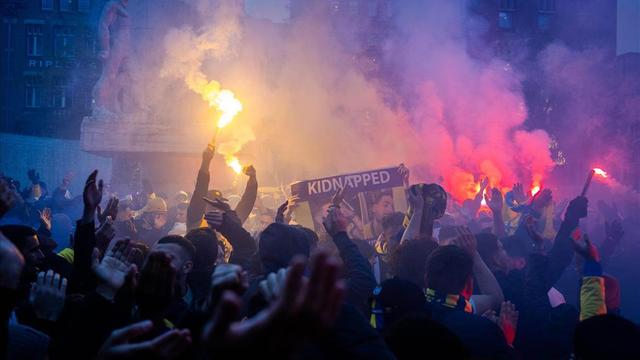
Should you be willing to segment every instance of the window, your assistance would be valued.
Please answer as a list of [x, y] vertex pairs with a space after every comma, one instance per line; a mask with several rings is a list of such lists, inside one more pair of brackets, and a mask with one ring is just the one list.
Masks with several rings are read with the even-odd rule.
[[52, 84], [51, 92], [52, 102], [52, 107], [62, 109], [71, 107], [71, 98], [69, 95], [69, 91], [63, 78], [54, 78]]
[[78, 11], [83, 12], [89, 12], [91, 8], [90, 0], [78, 0]]
[[25, 107], [30, 108], [40, 108], [46, 106], [46, 100], [44, 88], [42, 82], [42, 78], [38, 77], [26, 77], [25, 80]]
[[59, 0], [60, 2], [60, 11], [72, 11], [73, 0]]
[[509, 11], [500, 11], [498, 17], [498, 26], [503, 29], [512, 29], [513, 27], [513, 12]]
[[43, 34], [41, 25], [33, 24], [26, 25], [27, 43], [27, 56], [43, 56]]
[[42, 10], [53, 10], [53, 0], [42, 0], [41, 5]]
[[75, 35], [73, 27], [63, 26], [55, 26], [54, 29], [55, 35], [54, 52], [56, 57], [69, 58], [74, 57], [75, 53]]

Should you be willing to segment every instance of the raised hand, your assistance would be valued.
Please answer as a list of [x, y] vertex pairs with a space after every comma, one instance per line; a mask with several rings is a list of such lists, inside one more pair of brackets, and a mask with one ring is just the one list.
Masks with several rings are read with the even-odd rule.
[[525, 192], [521, 183], [515, 183], [511, 191], [513, 195], [513, 199], [519, 204], [523, 203], [527, 201], [528, 197]]
[[516, 310], [515, 305], [507, 301], [502, 303], [497, 323], [502, 330], [505, 337], [506, 341], [509, 345], [513, 345], [516, 335], [519, 316], [519, 312]]
[[242, 168], [242, 172], [249, 177], [254, 178], [256, 177], [256, 171], [253, 165], [249, 165]]
[[414, 211], [417, 209], [423, 210], [425, 203], [425, 199], [421, 193], [420, 188], [416, 187], [410, 187], [405, 190], [406, 197], [409, 205]]
[[544, 189], [540, 191], [532, 198], [531, 203], [532, 208], [537, 211], [541, 211], [551, 203], [552, 199], [552, 191], [549, 189]]
[[[486, 194], [485, 192], [484, 198], [488, 206], [494, 214], [498, 213], [501, 214], [503, 207], [503, 196], [501, 192], [498, 188], [494, 188], [489, 192], [488, 190]], [[489, 197], [489, 193], [491, 194]]]
[[489, 183], [489, 179], [488, 177], [484, 177], [481, 181], [480, 184], [480, 188], [479, 193], [484, 193], [484, 190], [488, 187]]
[[172, 359], [178, 357], [186, 351], [192, 342], [190, 331], [188, 329], [178, 330], [171, 330], [149, 340], [137, 343], [131, 343], [132, 339], [142, 336], [150, 332], [153, 328], [153, 322], [146, 320], [113, 331], [109, 337], [103, 344], [97, 355], [97, 359], [102, 360], [137, 359], [147, 358], [162, 359]]
[[457, 233], [457, 237], [452, 240], [452, 244], [455, 245], [464, 250], [473, 258], [477, 251], [477, 241], [471, 230], [466, 227], [460, 226], [456, 228]]
[[215, 230], [219, 230], [223, 222], [224, 218], [224, 212], [220, 210], [216, 210], [208, 212], [204, 215], [204, 218], [207, 223], [211, 229]]
[[586, 260], [590, 260], [596, 262], [600, 262], [600, 256], [598, 250], [591, 242], [586, 232], [581, 239], [574, 239], [573, 243], [575, 252], [580, 255]]
[[202, 165], [207, 167], [206, 168], [205, 170], [208, 170], [208, 167], [215, 153], [215, 146], [211, 144], [208, 144], [206, 148], [203, 150], [202, 157]]
[[337, 190], [337, 191], [333, 196], [331, 200], [331, 202], [332, 206], [337, 207], [339, 208], [344, 200], [344, 195], [346, 187], [343, 187]]
[[346, 232], [348, 225], [348, 221], [342, 212], [337, 206], [329, 208], [327, 216], [323, 219], [323, 223], [324, 227], [328, 234], [334, 236], [341, 232]]
[[140, 250], [131, 247], [128, 240], [121, 240], [116, 243], [109, 253], [104, 256], [99, 262], [100, 250], [95, 248], [92, 255], [92, 269], [101, 283], [98, 287], [97, 290], [101, 295], [109, 300], [113, 299], [118, 291], [124, 284], [128, 274], [137, 272], [137, 267], [132, 262]]
[[93, 221], [94, 215], [96, 210], [98, 206], [102, 200], [103, 188], [103, 180], [96, 181], [97, 179], [98, 170], [94, 170], [89, 176], [86, 181], [85, 186], [83, 192], [84, 212], [83, 219], [84, 222], [89, 222]]
[[401, 163], [398, 168], [398, 172], [401, 177], [402, 178], [405, 189], [408, 189], [409, 187], [410, 170], [402, 163]]
[[340, 309], [345, 290], [345, 284], [338, 279], [339, 266], [337, 260], [331, 258], [324, 252], [318, 252], [311, 260], [310, 279], [303, 278], [304, 262], [299, 258], [294, 260], [288, 272], [280, 295], [271, 302], [270, 306], [250, 319], [240, 322], [235, 321], [240, 311], [241, 299], [232, 292], [225, 292], [212, 318], [204, 327], [202, 339], [212, 353], [245, 354], [255, 350], [256, 342], [261, 341], [263, 354], [284, 357], [295, 351], [306, 338], [317, 334], [334, 322]]
[[274, 222], [279, 223], [287, 224], [289, 223], [285, 221], [285, 213], [287, 208], [289, 204], [289, 200], [286, 200], [284, 203], [279, 206], [277, 210], [276, 215]]
[[111, 219], [117, 219], [118, 209], [119, 199], [116, 197], [111, 197], [108, 202], [104, 212], [103, 212], [99, 204], [97, 207], [97, 216], [100, 224], [102, 224], [106, 221], [107, 217], [111, 217]]
[[32, 283], [31, 290], [29, 294], [29, 301], [33, 308], [37, 317], [42, 320], [55, 321], [57, 320], [64, 306], [66, 294], [67, 280], [51, 270], [47, 272], [39, 272], [35, 283]]
[[268, 274], [267, 278], [259, 283], [259, 288], [261, 293], [266, 300], [270, 302], [274, 301], [279, 297], [282, 290], [285, 286], [286, 279], [287, 275], [287, 269], [281, 269], [276, 273], [272, 273]]
[[580, 196], [572, 200], [569, 204], [565, 213], [565, 220], [568, 220], [577, 222], [579, 219], [584, 218], [588, 215], [588, 198]]
[[45, 208], [41, 211], [38, 211], [38, 213], [40, 221], [41, 226], [43, 226], [46, 230], [51, 231], [51, 209], [49, 208]]
[[229, 290], [241, 296], [248, 288], [248, 279], [246, 271], [243, 271], [241, 266], [233, 264], [220, 264], [216, 266], [211, 278], [211, 289], [214, 303], [217, 303], [223, 292]]

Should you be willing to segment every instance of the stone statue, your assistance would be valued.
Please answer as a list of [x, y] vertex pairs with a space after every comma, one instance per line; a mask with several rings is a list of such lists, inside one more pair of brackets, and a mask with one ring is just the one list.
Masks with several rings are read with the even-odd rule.
[[131, 99], [125, 99], [128, 95], [127, 87], [130, 86], [131, 79], [129, 67], [131, 50], [130, 37], [130, 18], [127, 8], [129, 0], [110, 0], [104, 5], [98, 25], [98, 38], [101, 49], [97, 56], [103, 61], [102, 73], [93, 90], [94, 104], [93, 108], [94, 114], [121, 114], [125, 109], [125, 105]]

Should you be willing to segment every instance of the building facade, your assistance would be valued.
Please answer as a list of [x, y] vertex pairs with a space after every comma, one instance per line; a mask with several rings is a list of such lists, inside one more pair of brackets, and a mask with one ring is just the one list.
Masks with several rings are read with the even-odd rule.
[[0, 0], [1, 21], [0, 38], [0, 132], [29, 135], [75, 139], [79, 138], [80, 126], [83, 116], [89, 114], [92, 100], [91, 91], [99, 73], [99, 64], [96, 57], [97, 51], [95, 28], [97, 13], [103, 2], [98, 0]]

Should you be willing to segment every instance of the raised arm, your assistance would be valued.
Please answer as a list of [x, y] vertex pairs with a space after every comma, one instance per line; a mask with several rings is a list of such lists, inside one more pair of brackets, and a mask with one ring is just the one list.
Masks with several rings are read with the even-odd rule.
[[215, 147], [209, 143], [204, 151], [203, 150], [201, 165], [197, 175], [195, 188], [187, 210], [187, 230], [191, 230], [197, 228], [199, 228], [206, 208], [206, 203], [202, 198], [207, 195], [210, 179], [209, 167], [215, 151]]
[[258, 188], [258, 184], [256, 175], [256, 171], [254, 167], [250, 165], [244, 168], [243, 169], [244, 174], [248, 176], [246, 187], [241, 199], [235, 209], [237, 216], [242, 224], [246, 221], [250, 214], [255, 204], [257, 196]]
[[409, 188], [404, 191], [407, 197], [407, 201], [412, 209], [411, 218], [407, 227], [402, 234], [402, 238], [400, 240], [400, 245], [408, 241], [415, 240], [420, 238], [420, 228], [422, 224], [422, 216], [424, 209], [424, 197], [422, 197], [422, 194], [416, 194], [416, 190], [419, 188]]
[[344, 265], [345, 276], [347, 281], [347, 290], [345, 298], [346, 302], [351, 304], [357, 308], [364, 314], [368, 314], [368, 300], [376, 286], [376, 280], [368, 260], [361, 254], [358, 248], [348, 236], [346, 231], [348, 222], [338, 207], [333, 206], [329, 211], [328, 215], [323, 221], [323, 225], [332, 238], [334, 243], [338, 249], [339, 253]]
[[455, 245], [467, 251], [473, 257], [473, 275], [477, 283], [479, 290], [483, 293], [480, 295], [473, 295], [471, 298], [475, 306], [475, 310], [477, 314], [482, 314], [489, 310], [498, 310], [504, 300], [504, 296], [501, 288], [495, 277], [483, 260], [477, 250], [477, 243], [475, 237], [468, 228], [462, 227], [458, 229], [458, 236], [453, 241]]
[[493, 216], [493, 230], [495, 235], [500, 239], [506, 237], [505, 225], [502, 213], [504, 203], [503, 200], [503, 196], [499, 189], [494, 188], [490, 191], [491, 195], [489, 198], [485, 193], [485, 200], [492, 212]]
[[578, 227], [580, 219], [586, 217], [588, 213], [588, 202], [587, 198], [580, 196], [571, 201], [568, 206], [564, 219], [557, 234], [552, 248], [549, 252], [548, 287], [552, 287], [562, 275], [566, 268], [570, 264], [573, 259], [574, 252], [573, 241], [571, 237], [572, 232]]

